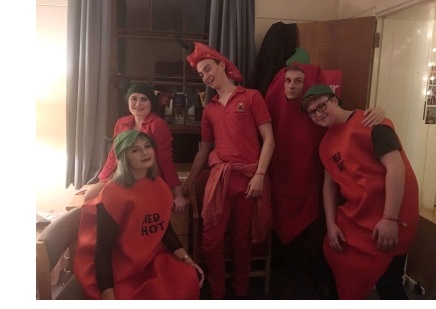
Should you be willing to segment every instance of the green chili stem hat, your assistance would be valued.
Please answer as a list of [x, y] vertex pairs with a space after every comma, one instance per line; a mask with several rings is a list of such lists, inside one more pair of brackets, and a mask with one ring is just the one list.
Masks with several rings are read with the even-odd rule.
[[117, 157], [118, 159], [120, 154], [120, 153], [126, 148], [131, 146], [135, 141], [137, 137], [141, 132], [136, 130], [127, 130], [117, 135], [114, 141], [114, 150]]
[[328, 85], [322, 84], [316, 84], [312, 86], [306, 91], [306, 92], [303, 97], [303, 101], [304, 100], [310, 96], [315, 95], [317, 95], [334, 94], [332, 90]]
[[128, 102], [129, 98], [132, 93], [140, 93], [145, 95], [150, 101], [152, 106], [152, 110], [155, 111], [158, 107], [158, 99], [152, 87], [146, 83], [139, 82], [135, 82], [130, 85], [130, 86], [127, 91], [125, 97], [126, 102]]
[[306, 91], [306, 92], [303, 97], [303, 101], [301, 105], [301, 109], [304, 113], [305, 112], [309, 104], [314, 96], [318, 97], [324, 95], [329, 95], [337, 97], [337, 99], [339, 103], [339, 107], [340, 106], [344, 105], [340, 98], [338, 98], [333, 91], [330, 86], [329, 86], [325, 84], [316, 84], [312, 86]]
[[296, 48], [294, 53], [286, 62], [286, 66], [288, 66], [292, 64], [292, 63], [309, 64], [310, 62], [310, 56], [305, 48]]

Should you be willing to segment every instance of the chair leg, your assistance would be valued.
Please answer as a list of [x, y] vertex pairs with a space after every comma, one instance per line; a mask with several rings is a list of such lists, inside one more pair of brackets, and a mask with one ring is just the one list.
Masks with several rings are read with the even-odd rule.
[[268, 258], [266, 261], [266, 271], [265, 280], [264, 293], [265, 295], [269, 295], [270, 287], [270, 276], [271, 270], [270, 261]]

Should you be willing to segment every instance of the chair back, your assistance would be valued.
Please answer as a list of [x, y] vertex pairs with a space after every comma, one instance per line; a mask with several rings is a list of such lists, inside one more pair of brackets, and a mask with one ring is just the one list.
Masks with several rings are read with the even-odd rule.
[[[36, 264], [36, 273], [39, 299], [53, 299], [51, 276], [51, 272], [68, 248], [69, 254], [69, 259], [70, 263], [69, 268], [72, 272], [73, 267], [72, 263], [74, 259], [74, 251], [79, 229], [81, 214], [81, 208], [74, 208], [53, 221], [45, 228], [39, 237], [36, 244], [36, 251], [37, 255]], [[85, 295], [81, 287], [76, 280], [73, 273], [67, 283], [63, 285], [56, 299], [84, 299]]]

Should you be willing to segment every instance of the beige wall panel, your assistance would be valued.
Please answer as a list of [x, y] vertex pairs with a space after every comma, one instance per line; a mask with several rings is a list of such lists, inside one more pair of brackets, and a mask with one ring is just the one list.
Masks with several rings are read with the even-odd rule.
[[374, 15], [374, 11], [376, 4], [377, 0], [368, 0], [364, 1], [360, 0], [341, 0], [339, 10], [339, 18], [341, 19], [361, 17], [372, 16]]
[[339, 0], [313, 0], [309, 1], [293, 0], [255, 0], [255, 13], [256, 17], [261, 18], [286, 19], [293, 19], [310, 21], [315, 20], [322, 20], [337, 19], [339, 10]]

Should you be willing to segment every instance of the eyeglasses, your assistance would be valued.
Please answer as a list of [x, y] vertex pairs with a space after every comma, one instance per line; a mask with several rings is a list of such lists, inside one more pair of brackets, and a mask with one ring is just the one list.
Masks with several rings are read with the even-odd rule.
[[318, 104], [315, 109], [305, 111], [308, 116], [312, 118], [316, 117], [318, 111], [319, 112], [324, 112], [327, 108], [326, 103], [334, 96], [331, 96], [324, 102]]

